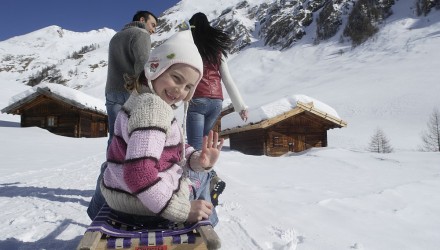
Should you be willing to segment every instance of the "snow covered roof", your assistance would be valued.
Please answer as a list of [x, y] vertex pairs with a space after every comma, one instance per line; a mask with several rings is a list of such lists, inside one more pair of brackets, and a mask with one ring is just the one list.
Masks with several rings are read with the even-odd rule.
[[8, 106], [1, 110], [3, 114], [4, 113], [12, 113], [23, 105], [23, 104], [27, 103], [41, 95], [49, 96], [53, 98], [67, 103], [80, 109], [93, 111], [102, 114], [107, 115], [104, 101], [86, 94], [80, 91], [58, 84], [46, 83], [42, 83], [16, 95], [11, 98]]
[[236, 132], [254, 129], [257, 128], [265, 128], [270, 126], [277, 122], [302, 112], [307, 111], [323, 118], [333, 123], [338, 127], [344, 127], [348, 124], [340, 118], [335, 109], [324, 103], [316, 99], [303, 95], [291, 95], [276, 101], [260, 106], [249, 109], [249, 115], [247, 122], [242, 121], [236, 112], [226, 115], [222, 119], [222, 130], [221, 134], [224, 135]]

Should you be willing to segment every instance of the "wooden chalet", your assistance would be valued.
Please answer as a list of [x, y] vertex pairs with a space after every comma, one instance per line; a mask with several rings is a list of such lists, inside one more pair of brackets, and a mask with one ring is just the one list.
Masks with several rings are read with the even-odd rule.
[[225, 130], [221, 131], [220, 136], [224, 138], [229, 138], [231, 149], [240, 151], [245, 154], [254, 155], [280, 156], [289, 152], [300, 152], [313, 147], [326, 147], [328, 143], [327, 140], [327, 130], [335, 128], [339, 128], [346, 127], [347, 123], [338, 118], [319, 110], [314, 107], [313, 103], [303, 103], [298, 101], [296, 107], [285, 113], [257, 123]]
[[[53, 92], [47, 87], [37, 87], [35, 92], [2, 109], [2, 113], [21, 115], [21, 127], [30, 127], [35, 126], [46, 129], [54, 134], [71, 137], [106, 137], [108, 130], [108, 124], [106, 112], [96, 108], [92, 108], [69, 98]], [[70, 89], [72, 92], [77, 90]]]

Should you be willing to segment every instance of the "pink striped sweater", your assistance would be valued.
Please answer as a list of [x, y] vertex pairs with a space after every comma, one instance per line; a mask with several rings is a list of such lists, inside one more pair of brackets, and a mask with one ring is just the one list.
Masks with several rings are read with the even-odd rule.
[[[115, 124], [114, 136], [107, 152], [107, 167], [104, 173], [103, 183], [101, 183], [101, 190], [109, 206], [116, 210], [130, 214], [154, 216], [158, 215], [173, 221], [186, 221], [190, 207], [189, 197], [190, 191], [190, 183], [184, 173], [190, 164], [194, 171], [201, 171], [205, 170], [196, 164], [199, 153], [187, 144], [182, 151], [183, 138], [172, 108], [157, 95], [146, 93], [141, 94], [133, 93], [118, 114]], [[184, 154], [188, 161], [192, 164], [181, 163]]]

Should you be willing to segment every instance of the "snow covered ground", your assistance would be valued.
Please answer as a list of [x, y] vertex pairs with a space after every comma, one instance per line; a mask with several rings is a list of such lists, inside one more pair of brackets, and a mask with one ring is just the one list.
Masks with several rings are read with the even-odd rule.
[[[275, 249], [279, 250], [306, 249], [437, 249], [440, 243], [438, 236], [440, 231], [440, 153], [400, 152], [388, 154], [378, 154], [338, 148], [313, 149], [301, 154], [294, 154], [276, 158], [263, 156], [248, 156], [225, 148], [216, 168], [228, 185], [220, 200], [217, 210], [221, 221], [216, 229], [222, 239], [223, 249]], [[60, 137], [38, 128], [0, 127], [0, 138], [2, 166], [0, 170], [0, 249], [75, 249], [86, 227], [90, 222], [86, 214], [86, 208], [93, 192], [100, 165], [105, 156], [103, 149], [106, 144], [106, 138], [92, 139]]]
[[[249, 156], [224, 148], [216, 170], [228, 185], [217, 209], [221, 221], [216, 229], [222, 239], [223, 249], [324, 250], [356, 249], [389, 250], [434, 250], [440, 247], [440, 154], [416, 151], [421, 142], [420, 133], [424, 130], [432, 109], [440, 106], [440, 84], [438, 84], [440, 63], [440, 16], [438, 11], [428, 17], [412, 18], [399, 8], [408, 9], [410, 1], [395, 1], [394, 15], [387, 19], [387, 24], [373, 39], [353, 50], [346, 45], [330, 42], [314, 46], [304, 43], [282, 52], [253, 47], [229, 58], [231, 72], [248, 105], [253, 108], [293, 95], [303, 94], [324, 102], [336, 110], [339, 116], [348, 123], [348, 127], [329, 131], [329, 147], [279, 157]], [[107, 138], [90, 139], [61, 137], [38, 128], [19, 128], [19, 117], [0, 113], [0, 249], [75, 249], [89, 221], [85, 211], [94, 189], [100, 165], [104, 160]], [[365, 151], [376, 127], [383, 129], [395, 151], [389, 154], [378, 154]], [[6, 107], [11, 97], [30, 88], [14, 81], [0, 84], [0, 108]], [[83, 89], [87, 93], [103, 99], [103, 85], [93, 85]], [[103, 83], [105, 75], [92, 81]]]

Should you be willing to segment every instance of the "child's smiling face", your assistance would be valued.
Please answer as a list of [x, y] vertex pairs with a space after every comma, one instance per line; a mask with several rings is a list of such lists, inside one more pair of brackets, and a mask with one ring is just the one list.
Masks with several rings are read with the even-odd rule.
[[196, 69], [186, 64], [174, 64], [163, 73], [156, 79], [152, 81], [152, 85], [154, 89], [158, 96], [170, 105], [175, 104], [183, 100], [193, 91], [197, 84], [200, 74]]

